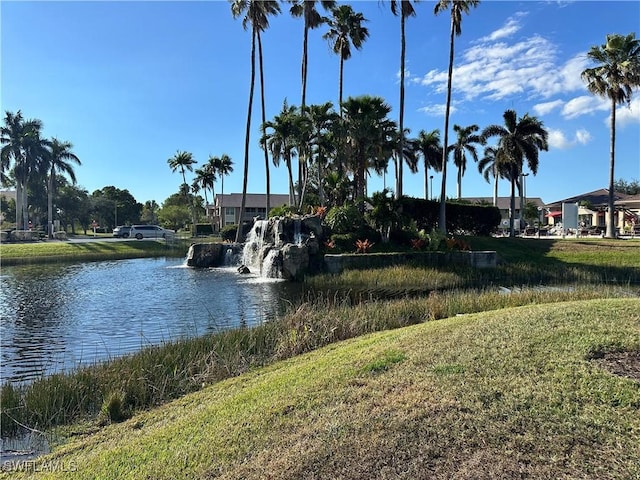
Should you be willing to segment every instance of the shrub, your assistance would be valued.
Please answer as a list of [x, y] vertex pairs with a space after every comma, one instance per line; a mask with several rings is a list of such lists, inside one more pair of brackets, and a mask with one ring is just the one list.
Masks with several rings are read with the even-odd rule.
[[285, 205], [280, 206], [271, 208], [268, 214], [268, 218], [277, 217], [290, 217], [294, 212], [291, 206], [285, 204]]
[[354, 204], [346, 204], [344, 205], [331, 208], [327, 213], [325, 218], [325, 222], [335, 234], [344, 234], [360, 230], [364, 224], [364, 217]]
[[228, 241], [232, 242], [236, 240], [235, 239], [237, 232], [237, 225], [227, 225], [221, 229], [220, 234], [223, 241]]

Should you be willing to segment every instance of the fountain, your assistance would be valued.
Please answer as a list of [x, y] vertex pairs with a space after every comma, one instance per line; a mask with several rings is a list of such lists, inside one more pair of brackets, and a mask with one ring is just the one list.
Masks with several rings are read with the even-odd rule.
[[274, 217], [268, 220], [256, 220], [244, 244], [193, 244], [190, 248], [187, 257], [187, 265], [195, 267], [208, 267], [226, 265], [239, 265], [239, 273], [250, 273], [269, 278], [281, 278], [289, 280], [300, 279], [310, 269], [320, 264], [320, 242], [324, 237], [321, 217], [313, 215], [306, 216]]

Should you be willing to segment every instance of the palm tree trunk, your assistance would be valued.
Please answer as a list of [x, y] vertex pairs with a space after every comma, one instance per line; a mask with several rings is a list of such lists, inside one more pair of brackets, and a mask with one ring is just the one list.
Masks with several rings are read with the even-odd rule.
[[494, 178], [493, 200], [493, 206], [497, 206], [498, 196], [498, 172], [497, 165], [494, 160], [493, 170]]
[[221, 229], [225, 226], [224, 223], [225, 214], [224, 209], [223, 203], [224, 195], [224, 173], [221, 177], [221, 188], [220, 209], [220, 229]]
[[[303, 45], [302, 74], [302, 87], [301, 110], [301, 114], [304, 115], [306, 107], [306, 95], [307, 73], [308, 37], [308, 31], [309, 29], [305, 22]], [[303, 170], [306, 163], [306, 154], [303, 149], [298, 156], [298, 187], [296, 209], [299, 211], [302, 205]]]
[[244, 165], [242, 198], [238, 221], [238, 226], [235, 239], [236, 243], [239, 243], [242, 236], [242, 219], [244, 215], [246, 203], [247, 186], [248, 182], [249, 158], [250, 134], [252, 107], [255, 81], [255, 57], [256, 35], [257, 30], [254, 25], [252, 32], [251, 63], [251, 74], [249, 100], [246, 126], [245, 139]]
[[425, 161], [424, 185], [424, 194], [425, 200], [429, 200], [429, 190], [428, 186], [429, 176], [428, 174], [429, 170], [427, 162]]
[[[257, 36], [258, 44], [260, 77], [261, 99], [262, 125], [266, 124], [266, 112], [265, 105], [264, 84], [263, 59], [261, 37], [259, 30]], [[265, 165], [266, 193], [266, 216], [267, 218], [270, 210], [270, 171], [268, 153], [265, 140], [262, 145], [264, 153]]]
[[609, 215], [606, 228], [606, 238], [616, 238], [615, 217], [614, 192], [614, 178], [615, 156], [615, 140], [616, 132], [615, 128], [616, 112], [616, 102], [612, 99], [611, 125], [610, 152], [609, 190], [608, 205]]
[[47, 227], [47, 235], [49, 239], [53, 239], [53, 196], [54, 174], [53, 169], [50, 173], [48, 180], [47, 205]]
[[446, 191], [447, 169], [448, 130], [449, 126], [450, 105], [451, 101], [452, 80], [454, 53], [454, 33], [455, 31], [453, 14], [451, 20], [450, 43], [450, 50], [448, 72], [447, 94], [445, 112], [445, 120], [443, 146], [442, 178], [439, 219], [439, 229], [445, 236], [447, 231], [446, 224]]
[[515, 237], [514, 223], [515, 203], [515, 185], [517, 173], [512, 170], [511, 180], [510, 199], [510, 208], [509, 217], [510, 227], [509, 232], [510, 230], [509, 237]]
[[405, 66], [405, 52], [406, 48], [405, 39], [405, 17], [402, 11], [400, 15], [401, 21], [401, 68], [400, 77], [401, 75], [400, 90], [399, 119], [399, 128], [400, 134], [398, 148], [398, 165], [397, 178], [396, 199], [402, 198], [403, 188], [404, 141], [404, 80], [405, 76], [404, 72]]
[[461, 192], [462, 172], [462, 166], [459, 166], [458, 168], [457, 179], [457, 199], [460, 200], [461, 198]]
[[23, 201], [22, 191], [23, 189], [22, 182], [18, 179], [16, 182], [16, 230], [24, 230], [24, 227], [23, 218], [24, 220], [22, 207]]
[[339, 102], [338, 106], [340, 113], [341, 118], [342, 116], [342, 112], [341, 108], [343, 101], [343, 76], [344, 60], [341, 54], [340, 56], [339, 73]]

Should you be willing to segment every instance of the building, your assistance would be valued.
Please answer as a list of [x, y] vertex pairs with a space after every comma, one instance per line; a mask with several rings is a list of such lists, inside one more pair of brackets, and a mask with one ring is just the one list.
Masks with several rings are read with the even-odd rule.
[[[562, 204], [578, 204], [578, 221], [582, 227], [597, 227], [606, 228], [608, 215], [609, 189], [600, 189], [595, 191], [585, 193], [554, 202], [546, 205], [548, 211], [547, 215], [551, 223], [562, 223]], [[615, 225], [621, 231], [640, 225], [640, 195], [632, 195], [616, 192], [614, 196], [615, 216]]]
[[[502, 226], [508, 226], [510, 217], [510, 203], [511, 199], [508, 195], [507, 197], [497, 197], [497, 207], [500, 211], [502, 220], [501, 223]], [[530, 197], [523, 200], [523, 205], [531, 203], [537, 208], [539, 215], [537, 219], [541, 224], [545, 224], [544, 209], [545, 205], [542, 199], [538, 197]], [[493, 205], [493, 197], [466, 197], [461, 200], [475, 204]], [[517, 221], [520, 217], [520, 213], [522, 209], [519, 196], [515, 196], [515, 201], [514, 226], [515, 230], [519, 230], [519, 222]]]
[[[213, 223], [219, 230], [228, 225], [237, 225], [242, 222], [252, 222], [256, 216], [262, 219], [267, 219], [266, 204], [266, 194], [246, 194], [245, 212], [241, 220], [240, 213], [242, 201], [242, 193], [232, 193], [230, 194], [215, 194], [214, 203], [207, 205], [207, 216], [213, 219]], [[285, 194], [270, 194], [270, 208], [279, 207], [289, 204], [289, 195]]]

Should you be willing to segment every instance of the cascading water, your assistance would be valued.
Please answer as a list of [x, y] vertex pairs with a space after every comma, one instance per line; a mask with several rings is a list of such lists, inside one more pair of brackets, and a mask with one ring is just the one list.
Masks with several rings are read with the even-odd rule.
[[242, 257], [242, 264], [247, 267], [252, 273], [256, 273], [263, 277], [270, 278], [280, 278], [281, 276], [279, 265], [280, 250], [275, 248], [271, 238], [267, 238], [267, 232], [269, 228], [269, 221], [265, 220], [258, 220], [254, 224], [248, 236], [244, 246]]

